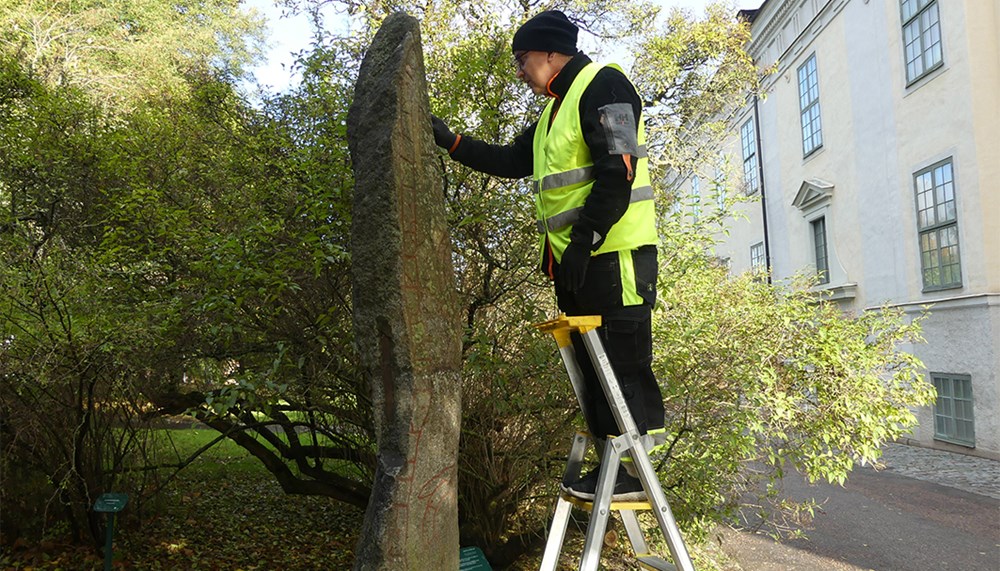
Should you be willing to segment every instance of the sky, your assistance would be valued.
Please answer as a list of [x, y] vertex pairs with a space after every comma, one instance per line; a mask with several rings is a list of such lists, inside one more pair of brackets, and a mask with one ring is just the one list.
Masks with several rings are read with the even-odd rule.
[[[268, 23], [268, 50], [265, 60], [252, 70], [258, 81], [272, 90], [280, 92], [297, 81], [291, 70], [291, 65], [294, 60], [294, 54], [308, 47], [311, 34], [307, 18], [303, 15], [292, 18], [282, 16], [282, 10], [274, 6], [273, 0], [246, 0], [246, 5], [255, 9], [265, 17]], [[706, 6], [716, 0], [659, 0], [666, 8], [679, 7], [690, 9], [700, 15]], [[761, 0], [740, 0], [739, 6], [759, 4]], [[328, 22], [334, 20], [331, 13]]]

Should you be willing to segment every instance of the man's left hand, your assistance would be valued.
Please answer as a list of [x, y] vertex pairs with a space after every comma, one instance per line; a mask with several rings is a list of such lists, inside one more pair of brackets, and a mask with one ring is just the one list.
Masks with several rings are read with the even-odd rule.
[[581, 289], [584, 283], [587, 269], [590, 260], [591, 254], [589, 247], [575, 242], [571, 242], [563, 253], [559, 268], [559, 276], [564, 288], [570, 292], [575, 292]]
[[444, 121], [432, 114], [431, 116], [432, 124], [432, 128], [436, 145], [446, 150], [451, 150], [457, 140], [457, 135], [453, 133]]

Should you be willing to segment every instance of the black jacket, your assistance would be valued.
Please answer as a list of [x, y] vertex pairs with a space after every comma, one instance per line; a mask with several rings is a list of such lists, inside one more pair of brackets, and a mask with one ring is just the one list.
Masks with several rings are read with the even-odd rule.
[[[634, 172], [638, 158], [631, 156], [631, 169], [627, 168], [621, 154], [610, 154], [605, 130], [600, 123], [600, 108], [611, 103], [631, 103], [636, 125], [641, 114], [641, 101], [631, 82], [619, 71], [609, 66], [601, 69], [582, 95], [578, 111], [580, 115], [584, 139], [589, 148], [594, 162], [595, 184], [585, 202], [580, 218], [573, 226], [571, 240], [598, 250], [609, 230], [624, 214], [630, 204], [631, 182], [628, 177], [629, 171]], [[519, 178], [531, 176], [533, 168], [533, 142], [535, 129], [540, 128], [536, 121], [507, 145], [494, 145], [463, 135], [451, 155], [457, 161], [480, 172], [506, 178]], [[549, 86], [551, 96], [557, 98], [557, 107], [579, 73], [592, 60], [581, 52], [566, 64]], [[593, 242], [595, 233], [601, 237], [598, 242]]]

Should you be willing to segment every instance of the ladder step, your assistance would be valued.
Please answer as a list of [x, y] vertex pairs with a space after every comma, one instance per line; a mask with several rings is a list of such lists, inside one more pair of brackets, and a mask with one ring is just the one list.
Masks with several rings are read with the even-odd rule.
[[[635, 511], [650, 510], [653, 508], [649, 501], [630, 501], [616, 502], [612, 501], [610, 505], [611, 511], [628, 510]], [[594, 502], [581, 499], [564, 492], [560, 492], [561, 498], [577, 507], [587, 511], [592, 511]]]
[[650, 569], [658, 571], [676, 571], [676, 567], [674, 565], [659, 557], [653, 556], [640, 556], [637, 560], [640, 565], [643, 569]]

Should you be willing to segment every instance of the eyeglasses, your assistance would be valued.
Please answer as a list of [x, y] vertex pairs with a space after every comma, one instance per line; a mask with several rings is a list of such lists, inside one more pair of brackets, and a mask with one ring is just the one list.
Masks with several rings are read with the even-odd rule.
[[516, 53], [514, 55], [515, 64], [518, 70], [523, 72], [527, 56], [531, 52], [527, 51]]

